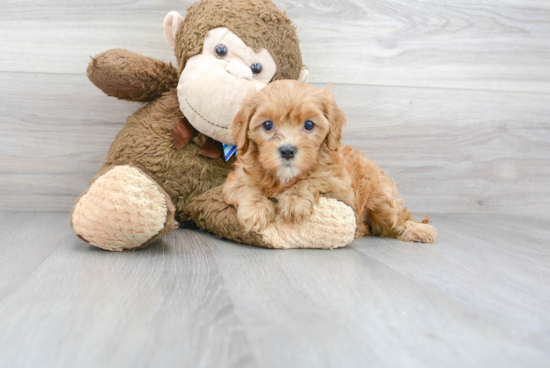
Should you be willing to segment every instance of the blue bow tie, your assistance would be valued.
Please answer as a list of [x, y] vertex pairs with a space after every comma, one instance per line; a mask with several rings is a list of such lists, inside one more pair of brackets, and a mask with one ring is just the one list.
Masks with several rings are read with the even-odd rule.
[[223, 143], [223, 148], [225, 161], [228, 161], [237, 151], [237, 147], [235, 146], [224, 144]]

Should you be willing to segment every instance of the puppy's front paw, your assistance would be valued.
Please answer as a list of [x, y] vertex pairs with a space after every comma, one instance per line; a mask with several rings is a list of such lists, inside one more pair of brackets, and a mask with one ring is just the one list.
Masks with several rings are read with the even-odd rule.
[[239, 205], [237, 213], [238, 219], [246, 232], [257, 232], [267, 227], [275, 218], [275, 208], [272, 202], [266, 199], [265, 201], [257, 202], [243, 205]]
[[302, 193], [298, 194], [290, 193], [285, 193], [280, 196], [278, 204], [278, 212], [281, 218], [286, 222], [299, 222], [305, 220], [312, 214], [315, 201], [313, 194], [309, 193]]

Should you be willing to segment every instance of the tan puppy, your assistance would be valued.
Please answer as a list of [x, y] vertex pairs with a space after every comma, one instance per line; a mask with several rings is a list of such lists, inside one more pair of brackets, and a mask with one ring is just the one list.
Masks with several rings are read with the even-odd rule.
[[416, 223], [408, 210], [401, 208], [403, 200], [397, 196], [397, 188], [375, 164], [358, 151], [346, 146], [340, 146], [342, 130], [346, 122], [344, 112], [337, 106], [327, 88], [320, 91], [304, 83], [284, 80], [272, 83], [260, 91], [248, 97], [232, 124], [232, 134], [238, 146], [238, 159], [223, 188], [225, 200], [237, 208], [238, 219], [247, 231], [260, 231], [279, 215], [286, 221], [299, 221], [309, 216], [320, 195], [341, 200], [354, 208], [357, 218], [357, 237], [369, 234], [398, 238], [405, 241], [436, 242], [437, 236], [427, 217], [420, 223]]

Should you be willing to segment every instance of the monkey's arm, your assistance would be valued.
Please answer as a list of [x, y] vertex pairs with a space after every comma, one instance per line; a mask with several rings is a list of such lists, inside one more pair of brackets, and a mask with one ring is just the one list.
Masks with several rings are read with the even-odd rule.
[[177, 71], [172, 65], [122, 49], [113, 49], [100, 54], [94, 57], [87, 68], [87, 75], [91, 82], [105, 93], [110, 96], [126, 100], [142, 102], [149, 102], [155, 99], [165, 92], [177, 86], [178, 82]]
[[353, 209], [341, 201], [331, 198], [321, 197], [318, 203], [314, 206], [312, 215], [307, 219], [299, 223], [287, 223], [278, 218], [266, 228], [258, 232], [246, 232], [238, 220], [237, 211], [233, 206], [225, 202], [221, 186], [212, 189], [193, 199], [187, 207], [187, 216], [201, 228], [213, 233], [219, 237], [246, 244], [264, 247], [285, 249], [294, 248], [319, 248], [330, 249], [344, 247], [354, 239], [356, 228], [356, 219]]

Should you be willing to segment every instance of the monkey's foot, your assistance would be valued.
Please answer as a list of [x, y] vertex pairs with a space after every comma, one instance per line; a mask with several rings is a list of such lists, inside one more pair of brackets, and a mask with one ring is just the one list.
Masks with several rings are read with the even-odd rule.
[[269, 247], [282, 249], [299, 248], [311, 248], [332, 249], [344, 247], [354, 240], [356, 228], [356, 218], [353, 209], [344, 203], [335, 199], [321, 197], [318, 202], [313, 208], [313, 212], [310, 217], [302, 221], [294, 223], [281, 221], [279, 219], [272, 223], [265, 229], [259, 232], [265, 242]]
[[169, 197], [162, 188], [143, 172], [135, 167], [127, 166], [116, 166], [95, 180], [88, 189], [77, 201], [72, 211], [71, 218], [71, 225], [81, 239], [97, 247], [112, 251], [120, 251], [145, 247], [165, 234], [172, 232], [178, 225], [174, 219], [175, 209]]

